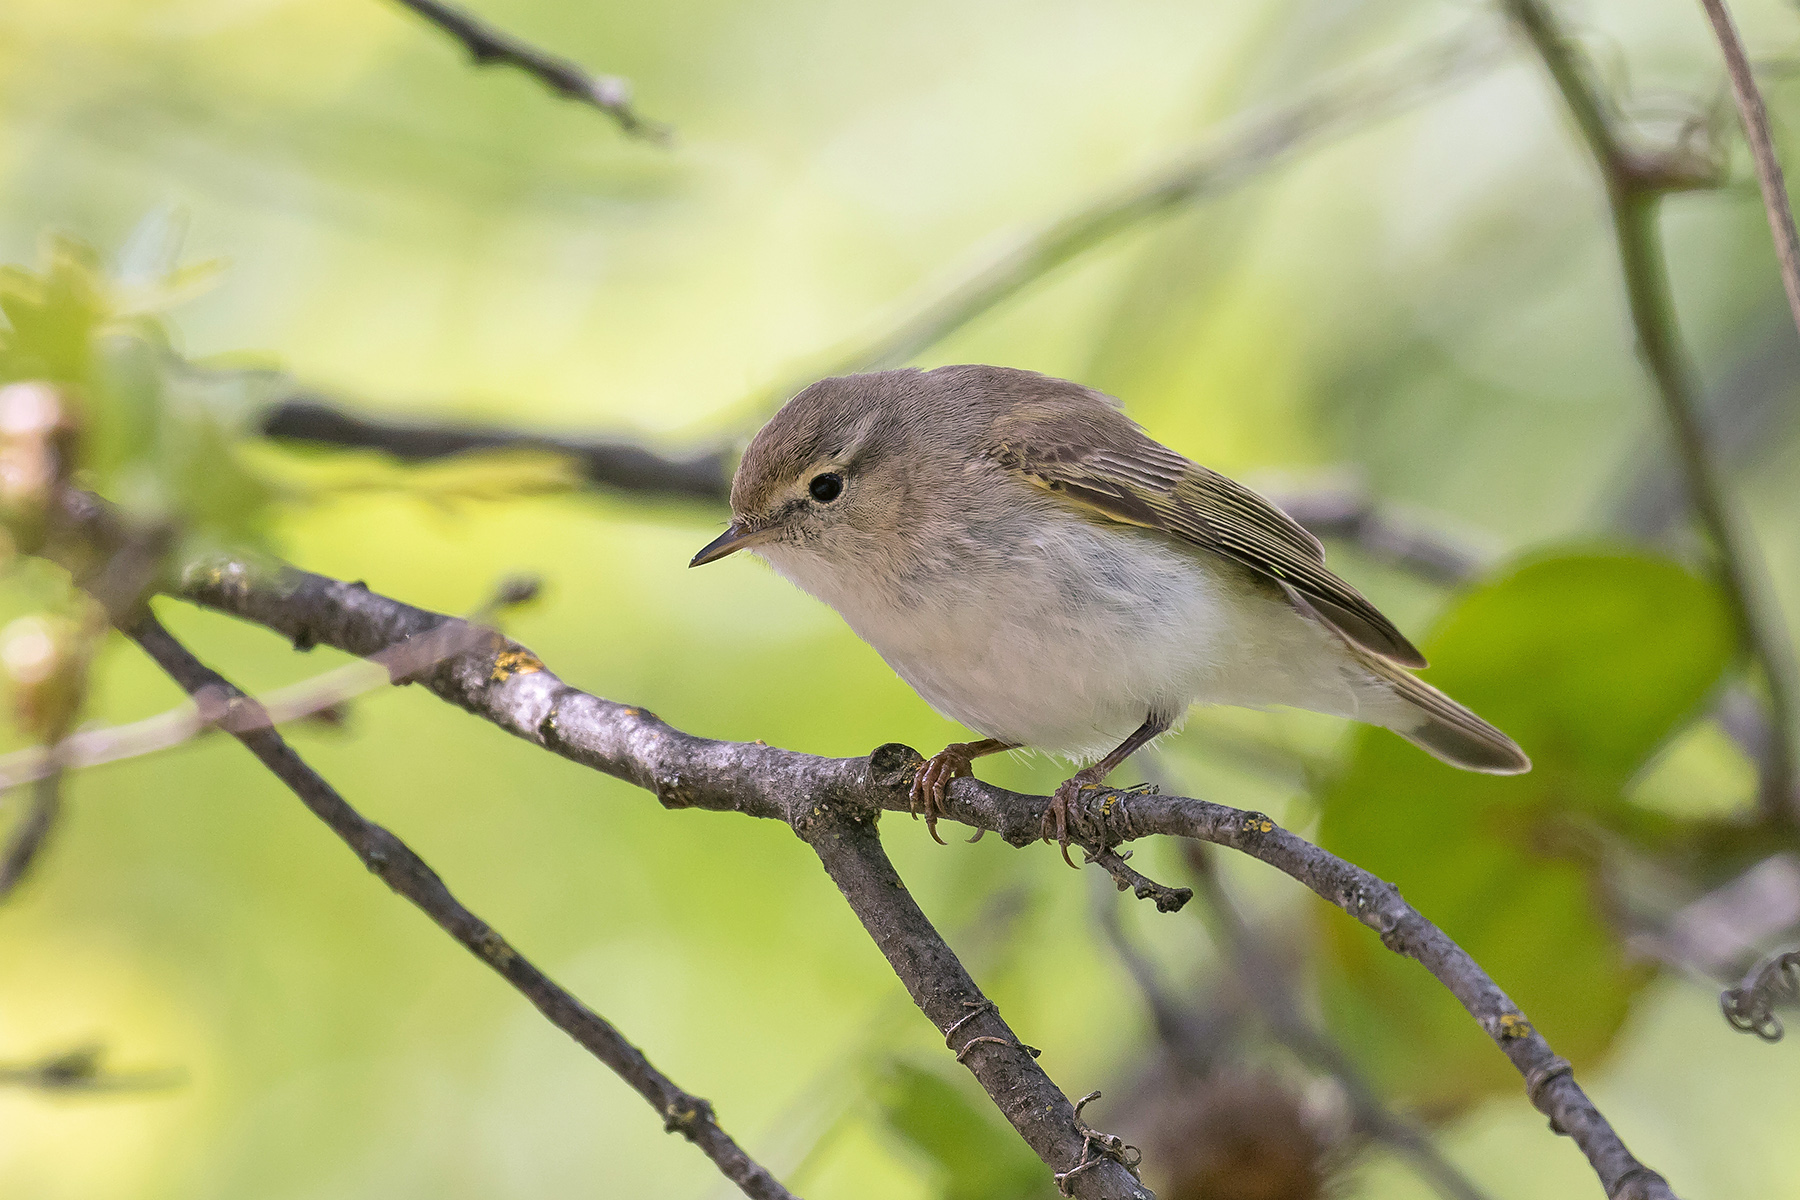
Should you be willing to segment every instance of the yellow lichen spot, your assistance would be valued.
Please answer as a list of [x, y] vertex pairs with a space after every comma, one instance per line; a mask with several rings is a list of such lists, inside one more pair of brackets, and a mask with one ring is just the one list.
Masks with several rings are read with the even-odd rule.
[[481, 953], [484, 959], [496, 967], [505, 967], [517, 954], [499, 933], [491, 930], [484, 935], [479, 944]]
[[491, 676], [492, 682], [502, 682], [517, 674], [527, 674], [544, 670], [543, 665], [539, 659], [529, 651], [518, 647], [504, 650], [496, 657]]
[[1532, 1026], [1522, 1015], [1513, 1013], [1506, 1013], [1499, 1018], [1500, 1038], [1507, 1040], [1528, 1036], [1532, 1031]]

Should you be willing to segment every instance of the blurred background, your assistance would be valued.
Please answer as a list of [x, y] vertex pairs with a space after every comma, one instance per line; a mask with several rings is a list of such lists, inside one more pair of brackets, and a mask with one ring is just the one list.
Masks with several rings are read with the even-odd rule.
[[[745, 558], [690, 575], [686, 560], [725, 520], [717, 503], [592, 488], [551, 453], [491, 453], [419, 464], [259, 435], [270, 409], [301, 392], [366, 417], [628, 438], [677, 456], [737, 447], [799, 382], [888, 353], [922, 365], [981, 360], [1072, 377], [1114, 394], [1162, 442], [1308, 510], [1367, 511], [1434, 548], [1434, 566], [1350, 537], [1329, 540], [1332, 562], [1422, 643], [1438, 683], [1516, 735], [1539, 769], [1515, 781], [1457, 775], [1385, 734], [1287, 713], [1203, 712], [1140, 766], [1171, 790], [1263, 810], [1396, 883], [1517, 998], [1636, 1151], [1691, 1198], [1800, 1197], [1800, 1052], [1729, 1029], [1716, 993], [1800, 917], [1797, 839], [1758, 817], [1756, 762], [1731, 729], [1756, 696], [1684, 506], [1662, 415], [1633, 351], [1604, 197], [1539, 64], [1481, 4], [1327, 0], [918, 3], [481, 0], [483, 19], [633, 85], [638, 110], [676, 130], [659, 146], [507, 69], [475, 70], [453, 40], [390, 0], [13, 0], [0, 11], [0, 252], [10, 380], [50, 372], [81, 394], [86, 484], [184, 525], [183, 554], [244, 545], [437, 611], [471, 612], [520, 571], [545, 585], [505, 626], [574, 686], [650, 708], [683, 730], [837, 756], [960, 739], [829, 612]], [[219, 737], [70, 777], [63, 821], [0, 915], [0, 1062], [22, 1064], [97, 1045], [121, 1089], [0, 1085], [0, 1191], [15, 1198], [727, 1196], [730, 1188], [625, 1087], [382, 885], [240, 748]], [[802, 843], [772, 823], [661, 809], [647, 795], [514, 741], [415, 689], [387, 689], [291, 736], [351, 802], [413, 843], [472, 908], [627, 1034], [799, 1194], [865, 1200], [1044, 1197], [1055, 1190], [919, 1015]], [[1166, 1197], [1436, 1196], [1410, 1158], [1358, 1120], [1358, 1086], [1422, 1124], [1482, 1196], [1598, 1196], [1577, 1149], [1547, 1131], [1503, 1057], [1421, 970], [1289, 880], [1251, 861], [1143, 846], [1146, 872], [1202, 890], [1187, 912], [1165, 916], [1063, 866], [1053, 848], [930, 843], [921, 826], [889, 816], [887, 846], [920, 901], [1063, 1088], [1106, 1092], [1086, 1116], [1144, 1147], [1146, 1178]], [[1583, 0], [1557, 7], [1648, 143], [1715, 118], [1732, 169], [1723, 187], [1671, 197], [1661, 219], [1679, 312], [1728, 464], [1788, 614], [1800, 614], [1800, 355], [1709, 29], [1690, 0]], [[163, 618], [211, 663], [252, 691], [306, 679], [342, 657], [166, 601]], [[1330, 118], [1148, 214], [1122, 202], [1308, 96]], [[1735, 7], [1791, 165], [1800, 31], [1791, 5], [1744, 0]], [[117, 637], [96, 650], [82, 722], [133, 721], [182, 697]], [[1066, 261], [991, 305], [955, 302], [1053, 224], [1115, 198], [1120, 217], [1065, 236]], [[72, 612], [62, 576], [21, 556], [0, 583], [0, 614], [17, 639]], [[1027, 758], [983, 762], [984, 779], [1042, 793], [1065, 768]], [[31, 694], [15, 673], [11, 750], [33, 742]]]

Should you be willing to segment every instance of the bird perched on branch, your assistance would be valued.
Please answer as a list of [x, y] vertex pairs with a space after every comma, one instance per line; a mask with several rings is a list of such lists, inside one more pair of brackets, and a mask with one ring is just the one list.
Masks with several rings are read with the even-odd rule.
[[920, 766], [912, 798], [934, 829], [947, 785], [982, 755], [1029, 746], [1088, 764], [1056, 790], [1043, 829], [1067, 850], [1070, 808], [1080, 789], [1098, 785], [1131, 754], [1177, 724], [1193, 704], [1301, 708], [1387, 727], [1452, 766], [1499, 775], [1527, 771], [1530, 760], [1505, 734], [1410, 673], [1427, 662], [1402, 633], [1357, 591], [1326, 568], [1319, 541], [1266, 499], [1150, 439], [1110, 398], [1085, 386], [1025, 371], [977, 364], [828, 378], [794, 396], [755, 436], [733, 478], [731, 527], [692, 558], [695, 567], [749, 548], [795, 584], [833, 607], [932, 707], [983, 735], [980, 740], [950, 745]]

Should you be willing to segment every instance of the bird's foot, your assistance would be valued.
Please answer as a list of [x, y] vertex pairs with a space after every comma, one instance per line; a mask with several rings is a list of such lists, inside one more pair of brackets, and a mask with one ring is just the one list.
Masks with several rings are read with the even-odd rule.
[[923, 815], [930, 836], [941, 845], [948, 845], [936, 832], [936, 821], [947, 812], [944, 806], [946, 790], [950, 782], [957, 778], [973, 776], [969, 743], [953, 743], [920, 764], [915, 773], [909, 796], [909, 808], [914, 820]]
[[1078, 772], [1057, 787], [1043, 817], [1040, 834], [1044, 841], [1056, 841], [1067, 864], [1072, 868], [1078, 868], [1069, 855], [1070, 838], [1069, 831], [1073, 809], [1081, 792], [1099, 788], [1102, 777], [1096, 777], [1092, 767]]

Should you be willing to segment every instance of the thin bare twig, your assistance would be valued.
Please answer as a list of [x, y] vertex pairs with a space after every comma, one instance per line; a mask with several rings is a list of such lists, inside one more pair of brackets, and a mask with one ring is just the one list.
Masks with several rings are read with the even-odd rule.
[[641, 117], [632, 106], [630, 82], [620, 77], [594, 74], [570, 60], [545, 52], [520, 39], [486, 25], [466, 11], [438, 0], [396, 0], [460, 42], [478, 66], [508, 65], [533, 76], [563, 97], [592, 106], [613, 118], [625, 133], [663, 144], [672, 136], [668, 127]]
[[[83, 730], [67, 737], [55, 752], [35, 747], [0, 756], [0, 788], [53, 778], [60, 771], [98, 766], [171, 750], [213, 730], [236, 733], [268, 725], [280, 726], [318, 715], [370, 691], [404, 681], [407, 672], [396, 672], [378, 660], [358, 660], [288, 687], [277, 689], [259, 698], [254, 706], [232, 706], [228, 694], [205, 690], [187, 704], [129, 724]], [[477, 626], [459, 628], [458, 637], [437, 639], [438, 658], [460, 652], [485, 632]], [[431, 665], [421, 654], [419, 668]]]
[[[540, 747], [653, 792], [666, 807], [735, 812], [790, 823], [821, 853], [852, 856], [826, 863], [837, 879], [856, 871], [859, 912], [915, 998], [941, 1030], [962, 1017], [940, 999], [974, 1000], [962, 967], [915, 927], [916, 904], [872, 851], [874, 810], [909, 812], [909, 783], [918, 752], [886, 745], [864, 759], [825, 759], [758, 744], [711, 741], [679, 731], [644, 710], [605, 700], [565, 684], [523, 647], [510, 642], [497, 650], [483, 647], [448, 660], [417, 680], [436, 695]], [[1378, 932], [1387, 948], [1418, 960], [1450, 990], [1523, 1076], [1532, 1103], [1579, 1146], [1614, 1200], [1673, 1200], [1665, 1180], [1634, 1158], [1539, 1032], [1471, 957], [1402, 899], [1393, 886], [1281, 828], [1264, 815], [1190, 798], [1097, 789], [1083, 794], [1072, 815], [1075, 839], [1092, 850], [1159, 833], [1232, 847], [1269, 863]], [[179, 593], [197, 603], [248, 619], [306, 644], [321, 643], [363, 656], [454, 620], [294, 568], [270, 572], [225, 559], [190, 573]], [[1018, 1096], [1040, 1094], [1043, 1084], [1021, 1071], [1028, 1056], [1001, 1045], [1010, 1035], [998, 1018], [983, 1013], [984, 1036], [999, 1038], [966, 1054], [972, 1069], [992, 1060], [998, 1066], [980, 1078], [1000, 1108], [1055, 1171], [1086, 1159], [1088, 1143], [1056, 1107], [1053, 1122], [1026, 1127], [1035, 1117], [1018, 1106]], [[1020, 795], [968, 778], [953, 782], [946, 798], [947, 818], [1021, 846], [1038, 842], [1048, 798]], [[1087, 1184], [1108, 1167], [1070, 1180], [1079, 1195], [1100, 1195]]]
[[1721, 47], [1734, 96], [1750, 148], [1777, 255], [1780, 275], [1797, 332], [1800, 332], [1800, 235], [1796, 231], [1783, 174], [1773, 143], [1767, 111], [1754, 78], [1746, 51], [1724, 0], [1701, 0]]
[[1602, 177], [1612, 213], [1616, 244], [1638, 347], [1663, 406], [1684, 471], [1689, 499], [1717, 550], [1719, 576], [1742, 641], [1763, 672], [1769, 694], [1777, 771], [1763, 798], [1767, 819], [1790, 825], [1800, 823], [1800, 795], [1796, 791], [1796, 719], [1800, 714], [1800, 672], [1762, 558], [1725, 480], [1700, 413], [1700, 385], [1679, 332], [1657, 222], [1661, 198], [1670, 191], [1715, 184], [1718, 164], [1686, 145], [1655, 153], [1630, 144], [1619, 130], [1611, 103], [1600, 89], [1591, 63], [1541, 0], [1504, 0], [1505, 8], [1543, 62]]
[[[627, 1082], [659, 1113], [668, 1132], [678, 1132], [701, 1149], [752, 1200], [794, 1200], [790, 1193], [718, 1126], [710, 1103], [677, 1087], [614, 1027], [526, 960], [504, 937], [461, 904], [432, 869], [406, 844], [385, 828], [366, 819], [291, 749], [265, 716], [232, 733], [362, 860], [363, 864], [531, 1001], [542, 1014]], [[225, 696], [229, 705], [255, 708], [255, 701], [199, 661], [148, 612], [123, 631], [192, 696], [209, 691]], [[502, 658], [495, 658], [493, 670], [503, 672]]]
[[1112, 877], [1118, 891], [1132, 891], [1136, 898], [1152, 900], [1160, 913], [1179, 912], [1193, 896], [1192, 890], [1185, 887], [1170, 888], [1146, 877], [1127, 862], [1131, 852], [1122, 853], [1109, 848], [1087, 854], [1086, 861], [1102, 866]]

